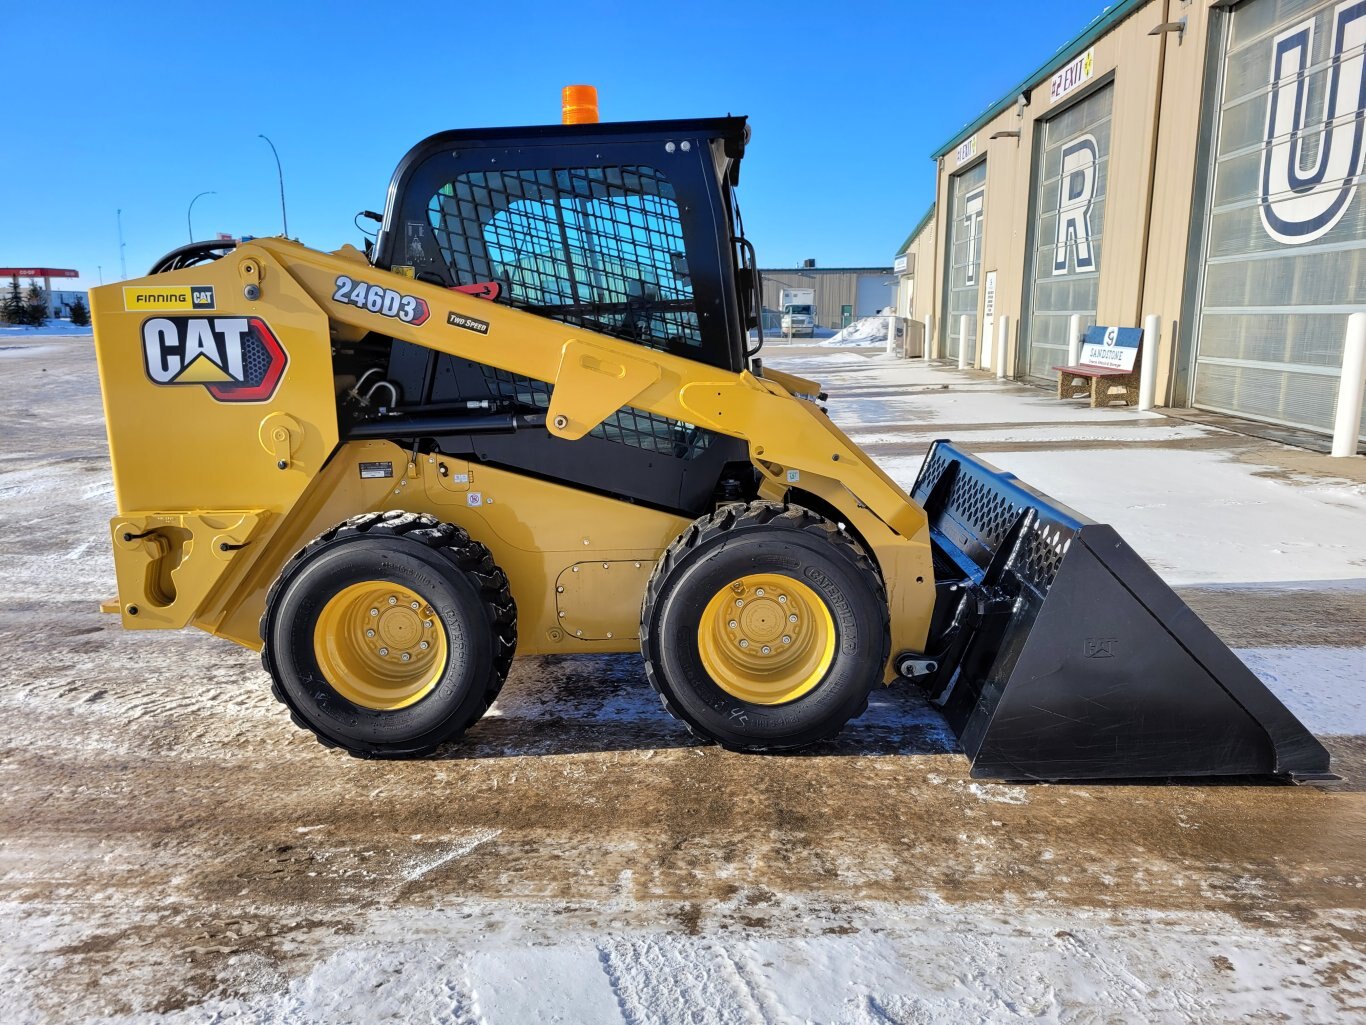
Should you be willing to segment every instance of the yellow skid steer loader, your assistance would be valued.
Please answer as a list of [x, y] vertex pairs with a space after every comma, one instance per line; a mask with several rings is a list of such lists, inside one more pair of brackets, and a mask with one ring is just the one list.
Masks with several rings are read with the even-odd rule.
[[646, 676], [668, 709], [698, 735], [739, 751], [787, 751], [829, 738], [864, 710], [874, 687], [908, 679], [924, 687], [957, 731], [975, 775], [1019, 779], [1273, 774], [1298, 779], [1329, 777], [1327, 752], [1109, 527], [1091, 522], [946, 442], [935, 443], [908, 495], [829, 420], [819, 384], [764, 367], [749, 333], [761, 323], [761, 280], [734, 196], [749, 130], [743, 117], [447, 131], [419, 143], [397, 166], [374, 245], [324, 254], [284, 238], [190, 244], [167, 255], [144, 278], [92, 290], [92, 310], [117, 500], [111, 527], [121, 621], [129, 630], [196, 627], [260, 651], [277, 697], [323, 743], [365, 757], [421, 756], [462, 735], [492, 704], [516, 654], [642, 652]]

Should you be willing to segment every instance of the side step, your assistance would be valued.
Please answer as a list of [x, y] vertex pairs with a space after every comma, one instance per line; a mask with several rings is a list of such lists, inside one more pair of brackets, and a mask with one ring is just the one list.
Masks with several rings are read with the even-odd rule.
[[935, 547], [940, 593], [938, 671], [927, 680], [972, 763], [972, 776], [1013, 779], [1063, 779], [1274, 775], [1301, 781], [1334, 779], [1326, 749], [1108, 525], [1095, 523], [945, 441], [936, 441], [928, 454], [911, 494], [927, 511]]

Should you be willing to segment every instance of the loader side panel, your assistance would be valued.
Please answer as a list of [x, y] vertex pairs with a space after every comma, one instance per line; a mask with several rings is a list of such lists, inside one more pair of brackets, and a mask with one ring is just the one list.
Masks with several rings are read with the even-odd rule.
[[[240, 251], [217, 261], [130, 284], [102, 286], [91, 291], [96, 350], [118, 510], [111, 527], [123, 625], [135, 629], [179, 627], [211, 613], [322, 467], [339, 440], [328, 319], [306, 291], [287, 274], [269, 272], [259, 255]], [[244, 290], [265, 280], [270, 288], [270, 303], [247, 300]]]
[[416, 455], [387, 440], [345, 443], [296, 506], [254, 555], [249, 572], [217, 611], [194, 624], [251, 648], [260, 648], [258, 626], [269, 587], [285, 563], [315, 536], [357, 514], [389, 510], [424, 512], [461, 527], [488, 548], [507, 575], [518, 612], [518, 654], [637, 651], [640, 608], [648, 578], [660, 553], [687, 527], [690, 519], [433, 451]]
[[[261, 269], [253, 256], [231, 255], [213, 263], [158, 276], [133, 286], [108, 285], [91, 290], [96, 350], [119, 511], [261, 508], [277, 513], [289, 509], [338, 441], [328, 317], [289, 275], [269, 274], [270, 303], [245, 300], [241, 265]], [[201, 297], [196, 305], [179, 301], [185, 295]], [[281, 440], [272, 436], [276, 426], [288, 434]]]

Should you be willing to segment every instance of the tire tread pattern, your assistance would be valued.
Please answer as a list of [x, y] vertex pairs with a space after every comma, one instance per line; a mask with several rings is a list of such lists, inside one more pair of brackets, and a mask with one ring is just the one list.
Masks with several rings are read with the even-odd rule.
[[[685, 725], [693, 736], [708, 742], [717, 740], [687, 718], [670, 698], [669, 687], [656, 667], [649, 626], [655, 604], [674, 567], [689, 552], [713, 538], [746, 528], [764, 527], [803, 532], [820, 538], [872, 583], [882, 609], [884, 646], [880, 662], [884, 666], [890, 655], [890, 614], [884, 582], [877, 566], [853, 537], [830, 520], [798, 505], [757, 500], [749, 502], [724, 505], [711, 514], [694, 521], [669, 545], [651, 576], [642, 605], [640, 634], [646, 677], [667, 712]], [[811, 743], [818, 743], [833, 738], [851, 721], [866, 712], [867, 696], [849, 719], [831, 723], [828, 730]], [[780, 746], [757, 744], [743, 746], [744, 751], [759, 752], [784, 749]]]
[[505, 572], [497, 566], [489, 549], [461, 528], [426, 514], [394, 510], [359, 514], [325, 530], [292, 556], [270, 586], [258, 628], [263, 642], [261, 657], [264, 670], [270, 675], [272, 694], [287, 708], [295, 725], [313, 734], [320, 744], [333, 749], [345, 746], [317, 733], [292, 704], [278, 681], [267, 638], [268, 624], [278, 598], [295, 569], [321, 549], [352, 536], [402, 538], [420, 543], [441, 556], [472, 583], [482, 599], [494, 636], [494, 656], [478, 716], [439, 741], [400, 750], [388, 749], [372, 752], [347, 750], [356, 757], [418, 757], [430, 754], [473, 724], [494, 702], [502, 688], [515, 655], [517, 640], [517, 613]]

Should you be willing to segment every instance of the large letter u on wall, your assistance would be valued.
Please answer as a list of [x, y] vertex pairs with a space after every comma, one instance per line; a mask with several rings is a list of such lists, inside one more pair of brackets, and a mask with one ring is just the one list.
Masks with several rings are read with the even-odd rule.
[[[1260, 181], [1260, 211], [1263, 224], [1270, 237], [1289, 245], [1307, 244], [1323, 236], [1339, 222], [1351, 204], [1362, 171], [1363, 135], [1366, 131], [1366, 53], [1366, 0], [1350, 0], [1335, 7], [1332, 20], [1331, 60], [1320, 126], [1306, 131], [1309, 99], [1309, 74], [1313, 45], [1313, 18], [1278, 34], [1273, 41], [1268, 106]], [[1318, 132], [1317, 154], [1311, 166], [1305, 167], [1305, 142]]]

